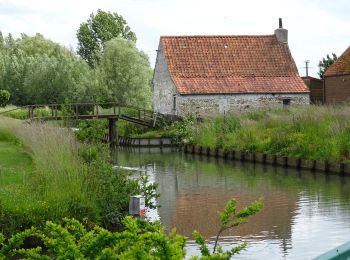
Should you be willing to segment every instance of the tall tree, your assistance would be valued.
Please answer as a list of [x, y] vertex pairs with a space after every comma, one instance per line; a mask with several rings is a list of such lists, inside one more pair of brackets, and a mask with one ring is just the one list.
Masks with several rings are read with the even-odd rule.
[[46, 55], [50, 57], [54, 56], [55, 57], [67, 56], [71, 55], [71, 52], [62, 46], [57, 43], [56, 43], [49, 39], [45, 39], [43, 35], [39, 33], [38, 33], [34, 36], [29, 36], [25, 34], [21, 34], [21, 38], [16, 39], [16, 48], [19, 49], [29, 56], [42, 55]]
[[332, 57], [331, 58], [329, 54], [327, 54], [326, 58], [322, 58], [318, 65], [319, 69], [318, 75], [319, 75], [321, 79], [324, 79], [324, 74], [329, 67], [337, 60], [337, 57], [335, 53], [332, 53]]
[[99, 9], [98, 10], [96, 15], [92, 13], [87, 21], [88, 22], [81, 23], [79, 28], [77, 32], [78, 46], [78, 53], [92, 68], [99, 64], [101, 56], [103, 52], [104, 48], [106, 42], [111, 39], [116, 37], [120, 37], [136, 42], [136, 35], [131, 30], [122, 16], [116, 13], [106, 12]]
[[15, 105], [24, 105], [36, 103], [62, 103], [66, 98], [73, 102], [89, 102], [97, 99], [96, 95], [99, 91], [99, 82], [95, 71], [90, 68], [87, 63], [62, 46], [48, 39], [45, 39], [43, 35], [39, 34], [32, 36], [21, 34], [21, 37], [15, 39], [10, 35], [4, 39], [4, 48], [0, 52], [0, 88], [9, 91], [11, 95], [10, 102]]
[[0, 30], [0, 50], [1, 52], [4, 48], [5, 44], [2, 32]]
[[99, 67], [101, 74], [101, 84], [104, 84], [108, 89], [109, 101], [117, 102], [121, 105], [131, 105], [141, 107], [150, 108], [151, 104], [151, 86], [152, 70], [149, 63], [147, 55], [137, 49], [134, 42], [117, 37], [111, 40], [106, 43], [105, 50]]
[[94, 82], [92, 71], [86, 63], [80, 59], [76, 59], [72, 57], [49, 57], [46, 55], [41, 55], [43, 56], [28, 57], [27, 66], [28, 68], [26, 72], [24, 83], [23, 82], [24, 88], [27, 92], [28, 103], [63, 103], [65, 99], [67, 99], [72, 102], [93, 102], [93, 97], [89, 96], [96, 91], [92, 90], [95, 88], [95, 80]]

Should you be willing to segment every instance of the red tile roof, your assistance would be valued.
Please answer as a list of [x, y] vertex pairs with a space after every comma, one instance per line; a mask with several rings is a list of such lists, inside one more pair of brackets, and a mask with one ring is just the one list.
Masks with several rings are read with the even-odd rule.
[[309, 90], [300, 77], [293, 59], [290, 53], [288, 45], [278, 43], [275, 35], [267, 35], [265, 36], [165, 36], [161, 37], [161, 42], [167, 62], [169, 71], [174, 82], [180, 94], [243, 93], [307, 93]]
[[324, 75], [327, 76], [345, 75], [350, 74], [350, 45], [345, 52], [336, 60], [336, 62], [327, 69]]

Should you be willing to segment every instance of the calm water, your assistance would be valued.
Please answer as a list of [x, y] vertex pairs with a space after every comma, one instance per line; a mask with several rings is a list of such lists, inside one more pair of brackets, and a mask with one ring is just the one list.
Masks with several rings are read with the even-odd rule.
[[192, 230], [198, 230], [208, 239], [213, 240], [219, 225], [217, 211], [221, 211], [230, 198], [236, 198], [239, 203], [238, 208], [262, 197], [265, 204], [263, 211], [250, 219], [249, 223], [238, 227], [224, 234], [221, 240], [221, 244], [224, 249], [241, 241], [249, 242], [248, 248], [234, 258], [241, 259], [309, 259], [350, 240], [350, 177], [303, 171], [232, 161], [227, 161], [175, 152], [145, 149], [119, 150], [115, 155], [116, 164], [122, 167], [128, 167], [137, 168], [147, 172], [153, 180], [159, 183], [159, 191], [161, 195], [159, 199], [160, 209], [154, 215], [158, 214], [162, 223], [168, 228], [176, 227], [177, 232], [190, 238], [187, 247], [187, 257], [200, 253], [191, 239]]

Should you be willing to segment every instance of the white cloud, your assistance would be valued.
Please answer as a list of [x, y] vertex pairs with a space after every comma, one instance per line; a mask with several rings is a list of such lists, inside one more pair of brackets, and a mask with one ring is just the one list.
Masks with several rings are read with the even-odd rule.
[[311, 71], [312, 75], [316, 76], [318, 61], [328, 53], [334, 52], [339, 56], [350, 44], [350, 36], [348, 32], [350, 27], [350, 6], [346, 0], [329, 1], [323, 0], [306, 1], [298, 0], [248, 0], [244, 1], [224, 0], [130, 0], [70, 1], [66, 0], [56, 1], [32, 0], [0, 0], [0, 29], [5, 33], [12, 33], [17, 36], [22, 32], [29, 34], [41, 33], [59, 43], [76, 47], [76, 32], [80, 23], [86, 21], [91, 13], [96, 12], [98, 8], [123, 15], [126, 20], [138, 37], [138, 46], [150, 55], [152, 63], [154, 63], [160, 35], [217, 34], [235, 35], [240, 34], [272, 34], [278, 23], [278, 18], [282, 16], [284, 27], [289, 30], [289, 44], [298, 68], [304, 67], [304, 60], [310, 60]]

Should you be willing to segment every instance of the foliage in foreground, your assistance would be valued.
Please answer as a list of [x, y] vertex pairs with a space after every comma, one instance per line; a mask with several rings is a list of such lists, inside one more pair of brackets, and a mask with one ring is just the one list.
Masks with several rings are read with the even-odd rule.
[[[176, 234], [175, 229], [168, 234], [165, 234], [164, 229], [160, 222], [156, 222], [152, 224], [144, 220], [125, 217], [123, 221], [124, 230], [121, 232], [113, 232], [97, 226], [87, 228], [77, 220], [64, 218], [62, 225], [49, 221], [42, 227], [33, 227], [22, 232], [13, 235], [6, 239], [3, 235], [0, 234], [0, 257], [5, 258], [10, 258], [14, 257], [19, 258], [50, 259], [54, 258], [61, 259], [183, 259], [185, 256], [185, 251], [186, 237]], [[218, 232], [212, 254], [211, 254], [203, 236], [196, 231], [193, 234], [196, 242], [200, 247], [201, 257], [194, 257], [191, 259], [219, 259], [228, 260], [232, 255], [237, 254], [247, 246], [246, 242], [237, 246], [228, 251], [223, 251], [221, 247], [217, 246], [220, 235], [223, 231], [237, 226], [246, 222], [249, 217], [256, 214], [262, 209], [263, 205], [261, 201], [255, 201], [250, 205], [236, 212], [236, 202], [233, 198], [227, 204], [224, 210], [220, 215], [221, 226]]]
[[[164, 229], [160, 223], [150, 224], [143, 220], [126, 217], [123, 222], [125, 230], [121, 232], [112, 232], [97, 226], [93, 227], [89, 232], [81, 223], [73, 219], [64, 219], [63, 225], [58, 224], [48, 221], [43, 228], [32, 228], [12, 236], [6, 241], [2, 235], [0, 238], [1, 247], [0, 252], [0, 257], [5, 258], [11, 257], [37, 259], [139, 259], [182, 259], [185, 254], [184, 248], [186, 240], [183, 236], [177, 235], [174, 231], [168, 236], [164, 234]], [[29, 240], [36, 240], [41, 245], [31, 248], [26, 247], [25, 242]]]
[[[223, 251], [222, 247], [217, 245], [221, 234], [226, 230], [233, 228], [239, 225], [247, 222], [249, 217], [254, 215], [258, 213], [263, 207], [263, 202], [260, 200], [258, 200], [245, 207], [241, 209], [236, 212], [236, 208], [237, 202], [235, 199], [231, 199], [227, 204], [223, 212], [219, 212], [221, 226], [217, 233], [212, 253], [210, 251], [206, 243], [204, 238], [198, 231], [194, 231], [193, 234], [196, 243], [200, 246], [200, 250], [202, 255], [201, 259], [230, 259], [233, 255], [238, 253], [243, 250], [247, 247], [247, 243], [240, 244], [227, 251]], [[196, 256], [192, 259], [198, 259]]]

